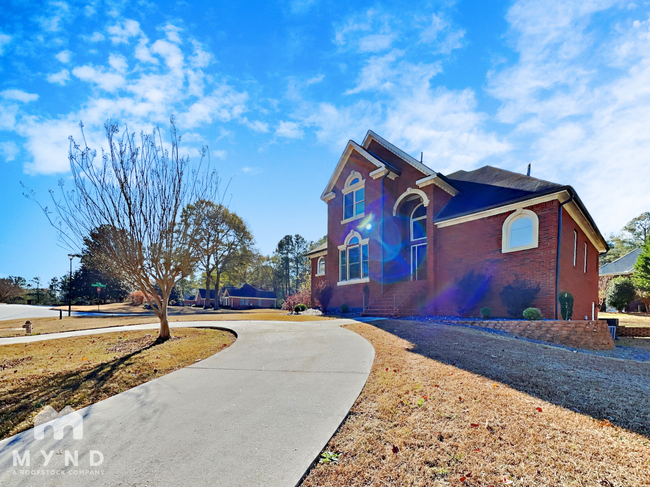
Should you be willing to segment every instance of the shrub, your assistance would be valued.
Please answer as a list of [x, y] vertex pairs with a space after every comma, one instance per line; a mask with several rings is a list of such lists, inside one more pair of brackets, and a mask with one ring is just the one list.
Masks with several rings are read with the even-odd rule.
[[344, 314], [349, 312], [349, 306], [345, 303], [341, 305], [341, 312], [344, 313]]
[[127, 301], [134, 305], [142, 305], [145, 301], [145, 294], [140, 291], [136, 291], [131, 293], [127, 296]]
[[623, 277], [617, 277], [619, 278], [612, 279], [607, 290], [606, 299], [607, 305], [615, 308], [620, 312], [624, 310], [635, 297], [635, 289], [634, 285], [630, 279]]
[[523, 317], [527, 320], [532, 321], [539, 320], [543, 319], [543, 316], [541, 312], [538, 308], [536, 308], [530, 307], [532, 308], [528, 308], [523, 311]]
[[311, 298], [309, 290], [302, 290], [292, 295], [287, 296], [282, 304], [282, 309], [289, 311], [294, 311], [296, 306], [300, 304], [306, 305], [307, 307], [311, 306]]
[[457, 312], [461, 315], [466, 315], [474, 312], [489, 290], [490, 278], [484, 273], [478, 273], [471, 271], [463, 276], [457, 284], [456, 291]]
[[303, 312], [307, 310], [307, 306], [301, 303], [299, 304], [297, 304], [294, 308], [294, 310], [296, 313]]
[[489, 319], [491, 316], [491, 309], [488, 307], [482, 307], [480, 310], [480, 314], [483, 319]]
[[540, 290], [539, 283], [534, 284], [522, 279], [517, 278], [509, 285], [504, 287], [500, 294], [501, 301], [506, 306], [508, 314], [512, 317], [517, 318], [521, 318], [524, 310], [532, 306], [536, 297]]
[[563, 320], [571, 320], [573, 311], [574, 297], [568, 292], [561, 292], [559, 297], [561, 316]]

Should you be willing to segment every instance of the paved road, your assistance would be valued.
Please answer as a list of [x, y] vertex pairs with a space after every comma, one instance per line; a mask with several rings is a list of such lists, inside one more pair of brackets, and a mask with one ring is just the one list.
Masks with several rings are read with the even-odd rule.
[[[339, 326], [344, 320], [301, 323], [279, 322], [216, 322], [174, 323], [181, 326], [221, 326], [234, 330], [239, 337], [231, 347], [205, 360], [80, 410], [83, 417], [83, 439], [74, 440], [69, 427], [63, 440], [55, 440], [49, 427], [44, 439], [36, 440], [32, 429], [0, 443], [0, 485], [107, 486], [295, 486], [345, 417], [366, 382], [374, 357], [374, 349], [365, 339]], [[14, 460], [14, 451], [23, 459], [26, 451], [30, 452], [30, 474]], [[100, 451], [104, 457], [100, 466], [90, 466], [90, 450]], [[78, 453], [78, 466], [64, 466], [66, 451]], [[42, 451], [55, 452], [46, 468]], [[49, 339], [42, 336], [1, 339], [0, 343], [31, 338]]]
[[55, 311], [49, 310], [50, 306], [37, 306], [13, 304], [0, 304], [0, 321], [3, 321], [13, 319], [23, 319], [43, 317], [59, 317], [59, 311]]

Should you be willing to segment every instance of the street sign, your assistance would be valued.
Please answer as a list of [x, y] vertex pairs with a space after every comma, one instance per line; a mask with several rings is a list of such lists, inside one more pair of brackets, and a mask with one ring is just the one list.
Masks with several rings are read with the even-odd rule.
[[98, 310], [99, 312], [100, 301], [99, 297], [100, 297], [101, 290], [106, 287], [106, 285], [99, 282], [92, 284], [92, 286], [96, 287], [98, 295], [98, 303], [97, 301], [98, 306]]

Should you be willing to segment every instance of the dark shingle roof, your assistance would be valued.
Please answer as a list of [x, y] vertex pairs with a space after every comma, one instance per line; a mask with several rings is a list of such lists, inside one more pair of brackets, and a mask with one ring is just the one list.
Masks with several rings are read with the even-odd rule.
[[616, 275], [627, 274], [633, 272], [635, 263], [643, 249], [638, 248], [618, 259], [602, 266], [599, 270], [599, 275]]
[[[199, 289], [199, 295], [201, 299], [206, 299], [206, 290], [204, 289]], [[210, 299], [214, 301], [215, 297], [214, 289], [210, 289]]]
[[262, 298], [269, 298], [276, 299], [276, 293], [271, 291], [265, 291], [259, 290], [248, 284], [244, 284], [241, 288], [236, 288], [228, 289], [228, 295], [235, 297]]
[[305, 256], [308, 257], [311, 255], [319, 253], [327, 250], [327, 242], [325, 242], [312, 250], [306, 253]]
[[436, 222], [442, 221], [486, 210], [507, 204], [559, 191], [568, 187], [554, 183], [490, 166], [485, 166], [473, 171], [460, 171], [447, 175], [445, 179], [449, 181], [460, 193], [452, 199], [438, 214], [435, 218]]

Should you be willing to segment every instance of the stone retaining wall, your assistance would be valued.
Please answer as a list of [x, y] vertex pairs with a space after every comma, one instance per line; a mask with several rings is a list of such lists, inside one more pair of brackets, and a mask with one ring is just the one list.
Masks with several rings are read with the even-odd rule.
[[637, 327], [617, 326], [617, 336], [622, 337], [650, 337], [650, 327]]
[[454, 323], [498, 330], [507, 333], [525, 338], [547, 342], [575, 348], [593, 350], [608, 350], [614, 348], [614, 344], [606, 322], [602, 321], [506, 321], [486, 320], [484, 321], [455, 321]]

